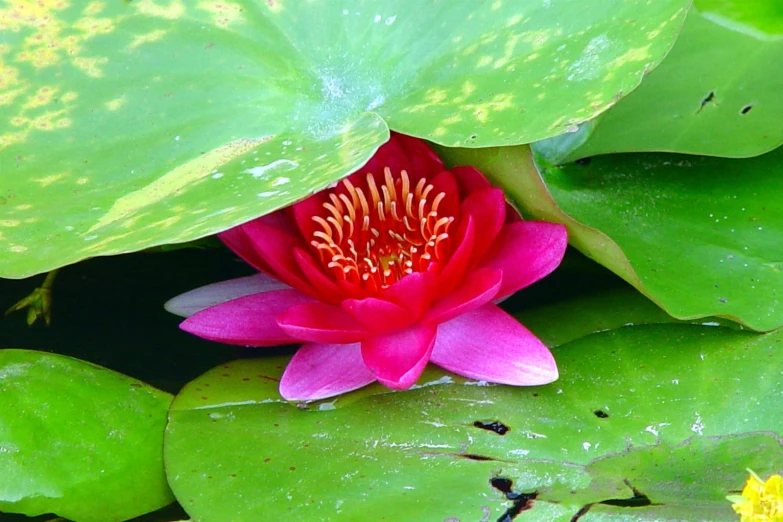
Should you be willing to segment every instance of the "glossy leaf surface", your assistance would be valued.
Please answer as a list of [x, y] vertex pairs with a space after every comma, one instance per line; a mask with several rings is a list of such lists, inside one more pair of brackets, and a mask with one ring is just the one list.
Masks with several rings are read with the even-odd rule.
[[444, 2], [346, 0], [298, 2], [244, 0], [195, 2], [143, 0], [81, 3], [8, 0], [0, 10], [0, 164], [4, 178], [0, 193], [0, 277], [23, 277], [92, 256], [121, 253], [167, 243], [182, 242], [220, 231], [298, 200], [358, 168], [388, 137], [389, 128], [449, 145], [480, 146], [524, 143], [555, 135], [597, 115], [634, 88], [668, 51], [685, 17], [687, 0], [640, 0], [533, 2]]
[[690, 11], [677, 42], [661, 66], [650, 73], [641, 86], [591, 124], [583, 127], [574, 135], [564, 135], [543, 141], [540, 148], [554, 163], [564, 163], [583, 157], [614, 152], [661, 151], [729, 157], [747, 157], [765, 153], [783, 144], [783, 125], [780, 120], [783, 109], [780, 87], [783, 83], [783, 68], [769, 66], [783, 57], [783, 10], [778, 2], [753, 2], [717, 0], [702, 0]]
[[[541, 338], [557, 339], [559, 324], [572, 323], [572, 330], [554, 351], [561, 370], [561, 380], [545, 387], [517, 388], [472, 382], [430, 368], [414, 390], [394, 393], [375, 386], [333, 400], [299, 406], [281, 401], [275, 388], [286, 359], [239, 360], [213, 370], [189, 384], [174, 401], [164, 452], [173, 490], [193, 518], [205, 522], [223, 520], [228, 512], [239, 522], [266, 517], [329, 520], [490, 520], [571, 521], [581, 512], [581, 520], [695, 520], [730, 521], [737, 520], [724, 496], [743, 487], [747, 466], [765, 473], [783, 466], [780, 432], [783, 412], [775, 406], [783, 392], [781, 334], [756, 334], [712, 326], [681, 324], [614, 325], [635, 322], [671, 321], [652, 310], [638, 294], [625, 290], [611, 295], [618, 307], [602, 316], [596, 312], [603, 296], [552, 307], [529, 323]], [[610, 330], [590, 334], [609, 325]]]
[[528, 216], [567, 224], [569, 228], [569, 242], [628, 281], [674, 316], [684, 319], [713, 316], [732, 319], [758, 330], [770, 330], [783, 325], [781, 290], [783, 286], [783, 244], [778, 239], [783, 233], [783, 207], [778, 203], [783, 192], [783, 148], [751, 159], [728, 159], [662, 154], [629, 154], [594, 157], [591, 161], [552, 167], [540, 158], [538, 169], [526, 147], [482, 150], [440, 149], [451, 163], [475, 165], [506, 190]]
[[135, 380], [102, 367], [60, 355], [26, 350], [4, 349], [0, 351], [0, 500], [0, 511], [30, 515], [54, 513], [77, 522], [101, 522], [126, 520], [160, 508], [173, 501], [163, 469], [161, 447], [170, 395]]

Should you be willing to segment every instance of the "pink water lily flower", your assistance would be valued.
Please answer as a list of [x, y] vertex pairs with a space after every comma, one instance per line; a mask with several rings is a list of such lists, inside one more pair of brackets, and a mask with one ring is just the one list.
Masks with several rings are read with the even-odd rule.
[[288, 400], [315, 400], [347, 392], [377, 381], [392, 389], [407, 389], [416, 382], [428, 362], [469, 378], [513, 385], [541, 385], [557, 379], [558, 371], [550, 351], [528, 330], [494, 303], [549, 274], [561, 261], [568, 241], [564, 225], [522, 220], [504, 199], [504, 194], [472, 166], [447, 170], [432, 150], [420, 139], [394, 134], [366, 164], [338, 184], [288, 208], [267, 215], [219, 234], [222, 241], [261, 274], [210, 285], [178, 296], [167, 303], [167, 309], [188, 318], [180, 325], [183, 330], [207, 339], [237, 345], [266, 346], [305, 342], [294, 355], [281, 378], [280, 394]]

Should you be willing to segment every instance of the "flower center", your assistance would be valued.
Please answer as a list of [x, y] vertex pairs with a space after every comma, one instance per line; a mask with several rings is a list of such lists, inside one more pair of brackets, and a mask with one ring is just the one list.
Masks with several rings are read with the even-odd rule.
[[384, 183], [379, 187], [373, 175], [368, 173], [362, 186], [356, 186], [347, 179], [342, 181], [343, 191], [339, 187], [328, 193], [329, 201], [323, 203], [324, 215], [311, 218], [321, 227], [313, 233], [311, 244], [317, 251], [322, 264], [336, 280], [343, 280], [373, 292], [387, 288], [406, 275], [416, 272], [438, 271], [450, 252], [449, 229], [454, 220], [453, 216], [439, 216], [438, 208], [445, 196], [444, 192], [435, 193], [435, 187], [423, 178], [412, 188], [407, 171], [403, 170], [395, 177], [387, 166], [384, 170]]

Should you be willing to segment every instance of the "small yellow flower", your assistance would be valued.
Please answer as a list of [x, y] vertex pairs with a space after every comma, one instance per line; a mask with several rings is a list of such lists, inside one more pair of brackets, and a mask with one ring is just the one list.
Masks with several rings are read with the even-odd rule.
[[726, 498], [734, 503], [732, 507], [736, 513], [740, 515], [741, 522], [783, 522], [783, 476], [776, 474], [772, 476], [764, 483], [753, 471], [749, 470], [750, 476], [741, 495], [733, 495]]

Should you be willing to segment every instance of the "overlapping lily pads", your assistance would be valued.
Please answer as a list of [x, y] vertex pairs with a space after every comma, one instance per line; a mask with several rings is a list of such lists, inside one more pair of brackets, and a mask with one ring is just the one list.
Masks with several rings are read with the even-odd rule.
[[783, 68], [769, 66], [783, 57], [783, 11], [776, 3], [715, 0], [700, 0], [690, 12], [676, 44], [661, 66], [651, 72], [640, 87], [595, 121], [583, 126], [578, 133], [545, 140], [540, 149], [554, 162], [563, 163], [584, 157], [613, 152], [661, 151], [730, 157], [747, 157], [765, 153], [783, 144], [783, 125], [780, 120], [783, 109], [780, 87], [783, 83]]
[[550, 309], [528, 324], [543, 338], [556, 339], [560, 323], [578, 324], [555, 350], [562, 379], [545, 387], [517, 388], [467, 381], [434, 369], [426, 373], [416, 389], [396, 394], [375, 386], [334, 400], [297, 406], [280, 400], [275, 388], [286, 359], [241, 360], [215, 369], [189, 384], [175, 400], [166, 437], [166, 463], [173, 490], [193, 518], [202, 521], [302, 518], [324, 520], [511, 520], [591, 521], [626, 520], [737, 520], [724, 496], [741, 488], [749, 466], [764, 474], [783, 467], [780, 409], [773, 406], [783, 391], [781, 333], [757, 334], [709, 325], [681, 324], [622, 324], [667, 321], [634, 291], [614, 291], [617, 308], [601, 316], [592, 297]]
[[9, 0], [0, 11], [0, 163], [4, 177], [0, 195], [0, 277], [22, 277], [92, 256], [127, 252], [159, 244], [185, 241], [216, 232], [293, 202], [343, 176], [361, 164], [387, 139], [389, 128], [449, 145], [482, 146], [524, 143], [555, 135], [607, 109], [620, 95], [630, 92], [669, 50], [685, 16], [688, 0], [639, 1], [481, 2], [462, 0], [449, 2], [332, 0], [302, 2], [242, 0], [225, 1], [139, 0], [124, 2], [38, 2]]
[[783, 208], [778, 202], [783, 189], [783, 148], [751, 159], [726, 159], [665, 154], [612, 155], [596, 157], [589, 161], [553, 167], [540, 158], [537, 169], [527, 147], [479, 150], [441, 150], [453, 163], [476, 165], [507, 191], [529, 216], [568, 224], [570, 243], [615, 272], [662, 306], [669, 313], [681, 319], [714, 316], [732, 319], [758, 330], [770, 330], [783, 325], [783, 310], [781, 306], [783, 279]]
[[68, 357], [37, 351], [2, 349], [0, 353], [0, 507], [1, 512], [35, 515], [55, 513], [76, 522], [101, 522], [126, 520], [158, 509], [173, 501], [164, 472], [162, 458], [162, 442], [167, 410], [172, 398], [168, 394], [110, 370]]

